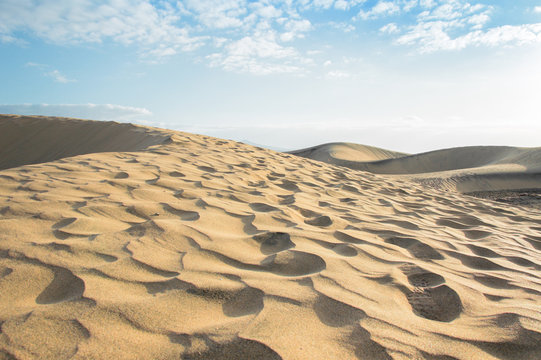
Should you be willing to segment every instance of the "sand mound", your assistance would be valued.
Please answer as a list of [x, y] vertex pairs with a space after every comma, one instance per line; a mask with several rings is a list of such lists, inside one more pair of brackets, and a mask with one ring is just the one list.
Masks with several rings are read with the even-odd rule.
[[[131, 359], [541, 359], [541, 217], [540, 212], [427, 188], [405, 177], [381, 176], [205, 136], [131, 126], [118, 128], [107, 123], [31, 118], [24, 138], [31, 139], [53, 122], [58, 133], [79, 125], [101, 134], [104, 144], [114, 137], [142, 145], [150, 132], [171, 140], [139, 151], [90, 153], [42, 163], [0, 170], [0, 358], [41, 359], [96, 358]], [[27, 141], [26, 159], [42, 152], [41, 142]], [[66, 136], [56, 139], [58, 149], [74, 147], [73, 139]], [[102, 126], [111, 126], [110, 139]]]
[[343, 166], [349, 162], [369, 162], [402, 157], [408, 154], [383, 149], [366, 145], [363, 145], [351, 143], [329, 143], [290, 152], [288, 152], [295, 155], [329, 163]]
[[0, 115], [0, 169], [6, 169], [23, 165], [47, 162], [78, 155], [101, 152], [136, 151], [144, 149], [150, 146], [164, 143], [168, 139], [167, 135], [148, 128], [113, 122], [93, 121], [51, 117], [34, 116]]

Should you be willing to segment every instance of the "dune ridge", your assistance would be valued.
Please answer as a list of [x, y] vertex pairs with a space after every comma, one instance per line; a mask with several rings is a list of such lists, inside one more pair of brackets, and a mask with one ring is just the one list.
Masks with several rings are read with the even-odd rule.
[[169, 140], [167, 135], [145, 127], [113, 122], [82, 120], [56, 117], [34, 116], [0, 115], [0, 170], [23, 165], [41, 163], [52, 161], [67, 157], [90, 153], [128, 151], [138, 151], [153, 145], [161, 144]]
[[[138, 150], [82, 154], [44, 163], [14, 167], [0, 171], [0, 358], [40, 359], [97, 358], [134, 359], [512, 359], [537, 359], [541, 358], [541, 218], [538, 211], [465, 196], [457, 192], [441, 192], [404, 177], [378, 175], [202, 135], [150, 129], [166, 142]], [[22, 121], [28, 132], [35, 131], [35, 122]]]
[[[314, 147], [310, 151], [301, 150], [290, 152], [292, 154], [332, 164], [377, 174], [406, 176], [419, 182], [443, 190], [457, 190], [463, 193], [482, 192], [508, 190], [533, 189], [540, 188], [541, 170], [541, 148], [523, 148], [499, 146], [473, 146], [445, 149], [410, 155], [405, 154], [381, 159], [367, 157], [353, 150], [339, 158], [332, 156], [332, 149], [326, 144]], [[363, 144], [356, 146], [362, 148]]]

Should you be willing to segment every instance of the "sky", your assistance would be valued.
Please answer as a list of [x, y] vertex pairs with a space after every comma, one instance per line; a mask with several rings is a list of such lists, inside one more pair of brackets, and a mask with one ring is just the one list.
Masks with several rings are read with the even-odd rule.
[[346, 141], [412, 153], [459, 146], [480, 145], [541, 146], [541, 0], [493, 1], [433, 0], [104, 0], [0, 0], [0, 113], [51, 115], [135, 123], [254, 143], [277, 149], [298, 149], [329, 142]]

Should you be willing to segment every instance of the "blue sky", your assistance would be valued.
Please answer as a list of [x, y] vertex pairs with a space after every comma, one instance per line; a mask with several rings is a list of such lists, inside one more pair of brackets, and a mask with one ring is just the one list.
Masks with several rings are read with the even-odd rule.
[[465, 145], [496, 145], [541, 146], [541, 1], [387, 0], [184, 0], [180, 1], [142, 0], [1, 0], [0, 7], [0, 113], [41, 114], [132, 122], [253, 142], [279, 148], [299, 148], [331, 141], [350, 141], [410, 152]]

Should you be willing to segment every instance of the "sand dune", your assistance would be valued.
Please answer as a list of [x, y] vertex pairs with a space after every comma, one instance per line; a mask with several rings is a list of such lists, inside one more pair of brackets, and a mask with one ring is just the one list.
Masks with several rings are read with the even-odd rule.
[[332, 150], [326, 145], [313, 147], [311, 151], [302, 150], [290, 152], [296, 155], [358, 170], [367, 171], [377, 174], [398, 175], [407, 175], [411, 178], [430, 186], [440, 189], [448, 189], [457, 190], [463, 193], [517, 189], [531, 189], [540, 187], [541, 173], [541, 148], [523, 148], [496, 146], [475, 146], [446, 149], [411, 155], [400, 156], [400, 152], [383, 159], [371, 158], [357, 152], [355, 148], [364, 148], [360, 145], [352, 146], [349, 152], [345, 147], [340, 157], [331, 156]]
[[291, 154], [329, 163], [342, 166], [348, 166], [349, 162], [372, 162], [402, 157], [409, 155], [404, 153], [396, 152], [375, 147], [351, 143], [330, 143], [299, 150], [291, 151]]
[[112, 122], [81, 120], [35, 116], [0, 115], [0, 170], [18, 166], [52, 161], [67, 157], [91, 153], [121, 151], [136, 151], [144, 149], [149, 146], [164, 143], [169, 137], [165, 134], [160, 134], [153, 130], [128, 124], [123, 124]]
[[[0, 171], [0, 358], [41, 359], [94, 358], [135, 359], [541, 359], [541, 217], [540, 212], [426, 187], [406, 177], [383, 176], [205, 136], [128, 125], [23, 117], [2, 129], [2, 136], [14, 142], [0, 142], [1, 153], [17, 158], [8, 148], [22, 149], [20, 164]], [[86, 141], [82, 154], [49, 161], [42, 152], [50, 148], [78, 150], [71, 140], [79, 133], [77, 124], [102, 135]], [[42, 136], [40, 130], [52, 126], [62, 137]], [[136, 146], [118, 150], [97, 144], [122, 145]]]

